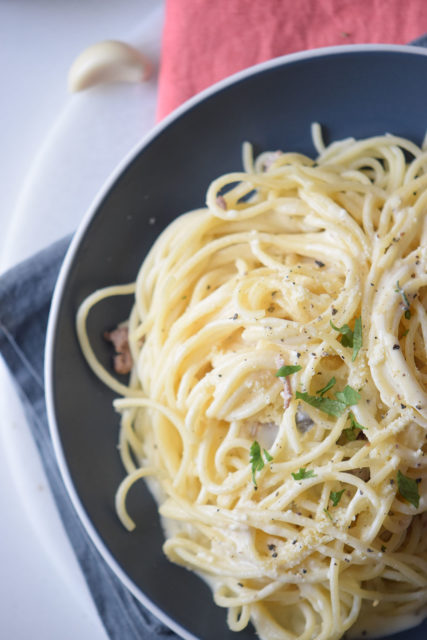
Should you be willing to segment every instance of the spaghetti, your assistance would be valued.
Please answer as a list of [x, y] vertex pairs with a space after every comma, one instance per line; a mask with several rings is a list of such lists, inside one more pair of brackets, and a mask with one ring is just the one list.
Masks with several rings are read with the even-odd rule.
[[[405, 139], [388, 134], [357, 141], [351, 138], [325, 146], [317, 124], [312, 131], [318, 154], [316, 161], [299, 153], [265, 152], [253, 160], [249, 145], [244, 146], [244, 171], [225, 175], [212, 182], [207, 193], [207, 207], [181, 215], [161, 234], [141, 266], [135, 284], [99, 290], [82, 303], [76, 325], [84, 353], [95, 373], [121, 396], [113, 404], [121, 416], [119, 448], [127, 474], [115, 497], [118, 515], [128, 530], [135, 526], [126, 509], [126, 492], [137, 479], [145, 477], [158, 502], [166, 537], [163, 550], [170, 560], [198, 573], [211, 585], [215, 604], [228, 609], [228, 626], [238, 632], [251, 622], [262, 640], [334, 640], [346, 633], [381, 635], [419, 623], [427, 614], [427, 152]], [[97, 362], [86, 333], [86, 316], [102, 297], [133, 294], [136, 300], [126, 325], [133, 366], [128, 385], [123, 385]]]

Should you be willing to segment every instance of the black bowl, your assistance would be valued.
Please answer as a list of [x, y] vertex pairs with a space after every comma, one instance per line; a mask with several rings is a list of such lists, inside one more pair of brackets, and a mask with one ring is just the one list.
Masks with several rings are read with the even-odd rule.
[[[252, 628], [235, 635], [227, 629], [224, 610], [214, 606], [209, 588], [193, 574], [168, 562], [162, 552], [162, 534], [155, 504], [142, 482], [131, 491], [129, 508], [138, 526], [132, 534], [123, 529], [114, 512], [114, 495], [124, 473], [117, 451], [118, 417], [112, 408], [113, 394], [92, 374], [81, 354], [75, 331], [75, 314], [82, 299], [98, 287], [133, 281], [140, 265], [159, 232], [178, 215], [190, 209], [203, 206], [208, 185], [218, 174], [241, 169], [241, 144], [248, 139], [258, 151], [282, 149], [314, 154], [309, 125], [315, 121], [322, 123], [327, 142], [349, 136], [362, 137], [390, 132], [422, 143], [427, 125], [427, 51], [413, 47], [367, 45], [329, 48], [282, 57], [236, 75], [189, 101], [163, 122], [127, 158], [104, 187], [75, 236], [64, 263], [55, 292], [49, 324], [46, 357], [46, 386], [50, 427], [61, 471], [75, 508], [102, 555], [137, 598], [185, 638], [233, 640], [255, 638]], [[101, 303], [90, 315], [89, 333], [101, 360], [107, 364], [110, 354], [100, 335], [126, 317], [132, 301], [127, 297]], [[398, 634], [395, 640], [421, 640], [427, 637], [427, 622], [414, 630]]]

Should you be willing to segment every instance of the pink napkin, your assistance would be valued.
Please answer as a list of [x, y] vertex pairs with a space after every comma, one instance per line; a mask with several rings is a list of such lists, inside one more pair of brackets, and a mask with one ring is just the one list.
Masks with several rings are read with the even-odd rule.
[[188, 98], [221, 79], [248, 66], [288, 53], [319, 47], [357, 43], [406, 43], [427, 32], [427, 0], [166, 0], [166, 11], [159, 85], [157, 120], [161, 119]]

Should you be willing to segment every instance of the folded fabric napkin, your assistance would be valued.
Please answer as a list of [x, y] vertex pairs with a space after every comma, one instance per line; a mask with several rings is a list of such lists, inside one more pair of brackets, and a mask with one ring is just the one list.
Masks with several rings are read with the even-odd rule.
[[[400, 4], [400, 0], [355, 2], [346, 0], [293, 2], [270, 0], [254, 3], [250, 0], [169, 0], [167, 8], [159, 101], [159, 115], [164, 114], [183, 100], [218, 79], [245, 66], [294, 50], [340, 42], [373, 41], [401, 42], [427, 28], [424, 0], [407, 2]], [[113, 640], [152, 640], [178, 637], [160, 623], [130, 594], [100, 556], [88, 536], [74, 510], [60, 476], [49, 435], [44, 397], [43, 360], [46, 327], [51, 298], [57, 275], [69, 242], [67, 237], [0, 277], [0, 350], [13, 376], [27, 411], [30, 427], [38, 447], [61, 517], [106, 630]], [[412, 43], [427, 46], [427, 36]]]
[[187, 99], [225, 77], [250, 66], [281, 55], [318, 47], [359, 43], [386, 43], [403, 44], [411, 41], [427, 31], [427, 3], [422, 0], [299, 0], [171, 0], [166, 2], [166, 17], [163, 37], [157, 115], [159, 120]]

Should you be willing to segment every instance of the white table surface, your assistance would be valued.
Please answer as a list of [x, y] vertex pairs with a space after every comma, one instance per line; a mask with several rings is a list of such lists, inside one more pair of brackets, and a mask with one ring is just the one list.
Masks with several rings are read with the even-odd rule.
[[[76, 228], [97, 192], [118, 162], [154, 124], [158, 66], [163, 20], [164, 0], [1, 0], [0, 5], [0, 76], [2, 80], [0, 107], [1, 138], [0, 157], [1, 180], [0, 197], [0, 271], [4, 270]], [[97, 614], [59, 518], [20, 404], [5, 366], [0, 358], [0, 567], [0, 637], [15, 640], [38, 638], [45, 640], [108, 640]], [[87, 46], [103, 39], [120, 39], [136, 46], [154, 62], [154, 77], [145, 84], [104, 86], [73, 95], [67, 93], [66, 84], [69, 67], [77, 55]]]

